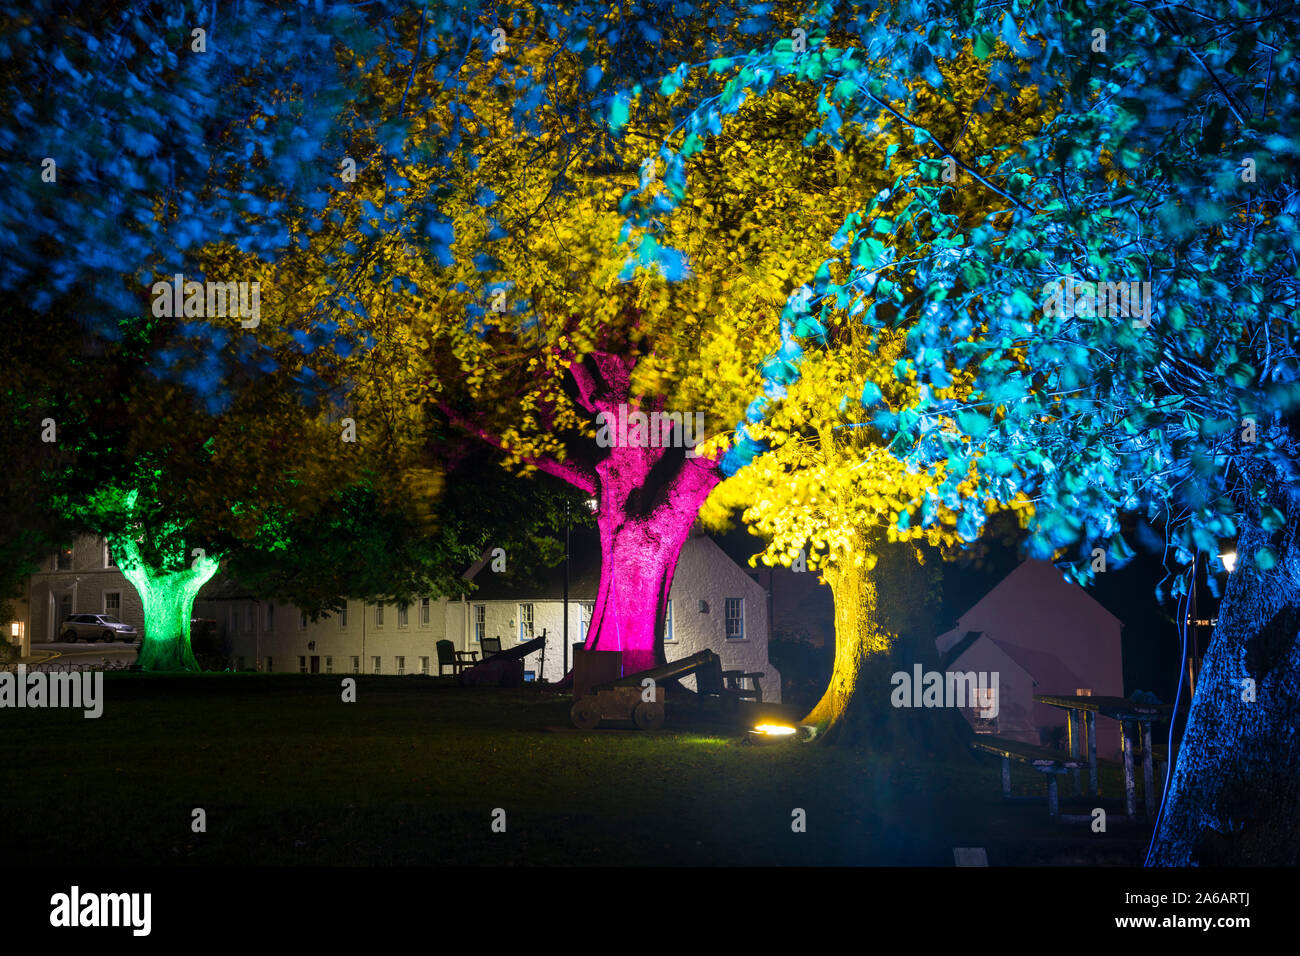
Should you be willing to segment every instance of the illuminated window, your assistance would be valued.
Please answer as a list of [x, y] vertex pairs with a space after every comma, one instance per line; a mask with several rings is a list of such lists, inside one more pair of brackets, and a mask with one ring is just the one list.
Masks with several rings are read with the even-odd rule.
[[384, 602], [380, 601], [375, 604], [375, 625], [377, 628], [383, 626], [384, 620]]
[[995, 688], [974, 688], [971, 704], [971, 722], [975, 733], [995, 735], [998, 733], [998, 720], [996, 715], [997, 693]]
[[409, 621], [408, 611], [410, 606], [404, 603], [398, 605], [397, 614], [397, 626], [400, 628], [407, 628]]
[[530, 603], [518, 605], [519, 617], [519, 629], [518, 640], [521, 642], [532, 640], [534, 636], [534, 605]]
[[381, 658], [375, 655], [372, 659], [372, 674], [381, 674]]
[[431, 599], [427, 597], [421, 598], [420, 605], [420, 625], [426, 627], [430, 624], [431, 610]]
[[64, 571], [72, 569], [72, 564], [73, 548], [69, 546], [57, 552], [56, 557], [56, 570]]
[[351, 673], [360, 673], [360, 656], [351, 656]]
[[395, 656], [396, 670], [396, 675], [405, 675], [405, 656]]
[[347, 628], [348, 624], [348, 610], [347, 603], [345, 602], [339, 613], [339, 624], [340, 628]]
[[420, 666], [420, 674], [428, 676], [430, 672], [430, 658], [427, 656], [422, 656], [419, 658]]
[[580, 605], [579, 626], [580, 632], [579, 636], [581, 641], [585, 642], [588, 634], [594, 611], [594, 603], [588, 602], [582, 602]]
[[474, 642], [480, 642], [485, 635], [485, 623], [486, 605], [477, 603], [474, 607]]
[[673, 615], [673, 602], [670, 598], [667, 603], [664, 640], [666, 642], [675, 642], [674, 624]]

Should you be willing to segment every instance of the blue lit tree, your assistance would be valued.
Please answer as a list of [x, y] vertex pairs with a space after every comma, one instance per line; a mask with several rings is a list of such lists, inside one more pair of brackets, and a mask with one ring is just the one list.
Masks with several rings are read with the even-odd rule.
[[[845, 124], [906, 130], [932, 151], [929, 160], [901, 166], [896, 183], [867, 208], [852, 210], [831, 245], [842, 252], [809, 280], [810, 310], [793, 298], [782, 321], [786, 346], [764, 369], [777, 385], [799, 377], [801, 315], [847, 308], [875, 335], [906, 333], [908, 347], [894, 375], [917, 386], [917, 401], [891, 408], [874, 382], [850, 398], [865, 407], [863, 427], [875, 429], [897, 454], [923, 468], [944, 467], [948, 480], [898, 514], [899, 527], [933, 522], [943, 506], [963, 514], [957, 530], [974, 539], [990, 501], [1031, 503], [1029, 554], [1057, 560], [1080, 581], [1132, 554], [1120, 533], [1120, 517], [1135, 512], [1162, 535], [1175, 597], [1186, 593], [1186, 567], [1235, 538], [1240, 570], [1229, 580], [1151, 855], [1156, 864], [1300, 862], [1300, 740], [1294, 731], [1300, 699], [1300, 448], [1296, 232], [1300, 65], [1294, 55], [1300, 16], [1293, 9], [1218, 2], [1187, 10], [1135, 4], [997, 6], [892, 3], [870, 12], [826, 5], [810, 12], [806, 54], [788, 43], [732, 57], [731, 100], [758, 93], [791, 76], [824, 84], [822, 134], [834, 142]], [[993, 61], [988, 106], [1031, 86], [1055, 114], [1041, 135], [975, 156], [918, 124], [914, 76], [937, 85], [933, 62], [964, 48]], [[988, 216], [972, 229], [950, 215], [955, 191], [974, 188], [990, 195]], [[737, 467], [761, 451], [740, 429], [730, 462]], [[687, 127], [707, 139], [709, 109], [727, 109], [726, 98], [695, 114]]]

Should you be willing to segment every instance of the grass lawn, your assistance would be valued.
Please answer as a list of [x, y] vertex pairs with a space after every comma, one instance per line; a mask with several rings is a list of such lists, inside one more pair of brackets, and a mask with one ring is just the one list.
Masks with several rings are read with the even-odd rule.
[[[79, 711], [0, 710], [0, 762], [5, 806], [0, 819], [0, 858], [13, 865], [435, 865], [440, 864], [677, 865], [951, 865], [953, 846], [986, 846], [993, 864], [1058, 863], [1140, 864], [1148, 831], [1112, 825], [1108, 834], [1048, 822], [1044, 804], [1003, 803], [996, 760], [935, 761], [921, 754], [875, 757], [858, 750], [791, 743], [750, 747], [738, 728], [671, 720], [660, 734], [618, 730], [572, 731], [568, 722], [569, 699], [523, 690], [461, 688], [449, 679], [358, 677], [358, 703], [341, 703], [340, 676], [221, 674], [174, 676], [108, 674], [103, 717], [87, 721]], [[1017, 767], [1014, 785], [1022, 793], [1043, 793], [1039, 775]], [[1104, 767], [1103, 793], [1120, 793], [1117, 771]], [[206, 810], [207, 833], [191, 832], [193, 808]], [[491, 832], [493, 809], [506, 810], [506, 833]], [[794, 808], [806, 810], [807, 832], [791, 832]]]

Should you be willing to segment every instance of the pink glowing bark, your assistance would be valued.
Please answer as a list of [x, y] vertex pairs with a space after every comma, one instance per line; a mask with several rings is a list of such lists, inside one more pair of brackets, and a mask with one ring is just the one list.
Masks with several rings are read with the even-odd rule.
[[[591, 461], [536, 459], [528, 463], [598, 497], [597, 517], [602, 553], [600, 582], [586, 642], [587, 649], [622, 651], [624, 674], [646, 669], [664, 661], [662, 644], [668, 596], [676, 563], [700, 508], [721, 477], [714, 459], [688, 456], [684, 447], [650, 447], [644, 444], [619, 444], [605, 449], [592, 446]], [[599, 351], [571, 364], [569, 370], [576, 388], [576, 403], [593, 416], [617, 417], [620, 405], [647, 413], [664, 410], [662, 400], [648, 400], [631, 395], [631, 374], [635, 360]], [[501, 443], [484, 429], [445, 408], [461, 426], [498, 447]]]
[[622, 651], [624, 674], [650, 668], [664, 661], [662, 645], [668, 596], [678, 558], [700, 508], [720, 477], [711, 460], [688, 459], [656, 496], [661, 500], [648, 515], [637, 515], [626, 503], [650, 489], [653, 464], [643, 460], [645, 456], [626, 454], [639, 449], [616, 448], [599, 467], [600, 506], [597, 515], [602, 553], [601, 576], [586, 645], [587, 649]]

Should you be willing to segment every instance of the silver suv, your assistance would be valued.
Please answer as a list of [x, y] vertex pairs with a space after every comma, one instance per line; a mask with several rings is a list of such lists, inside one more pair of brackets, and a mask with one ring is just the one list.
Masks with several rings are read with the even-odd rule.
[[74, 642], [82, 638], [92, 642], [97, 640], [133, 643], [138, 639], [138, 633], [135, 628], [122, 622], [112, 615], [104, 614], [77, 614], [68, 618], [62, 625], [61, 634], [65, 641]]

